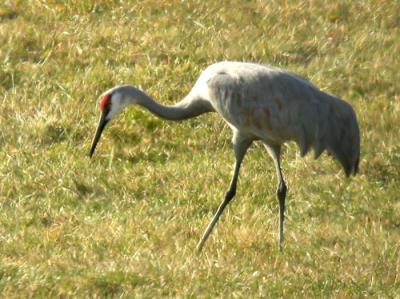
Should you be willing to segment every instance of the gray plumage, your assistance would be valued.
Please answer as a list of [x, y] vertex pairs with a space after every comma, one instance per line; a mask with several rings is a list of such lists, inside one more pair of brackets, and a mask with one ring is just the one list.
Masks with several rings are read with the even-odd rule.
[[102, 113], [97, 131], [92, 144], [90, 155], [92, 155], [105, 125], [125, 107], [130, 104], [139, 104], [161, 118], [172, 120], [181, 120], [193, 117], [209, 112], [217, 112], [233, 130], [232, 140], [235, 156], [234, 172], [228, 191], [198, 245], [196, 250], [200, 251], [224, 209], [235, 195], [238, 176], [241, 163], [249, 146], [256, 140], [262, 141], [274, 162], [278, 180], [277, 195], [279, 202], [279, 245], [282, 249], [286, 187], [280, 167], [280, 150], [283, 143], [291, 140], [297, 142], [302, 157], [312, 148], [316, 159], [325, 150], [340, 162], [347, 176], [357, 173], [359, 160], [360, 146], [359, 128], [354, 111], [349, 104], [338, 98], [320, 90], [303, 78], [284, 70], [255, 64], [238, 62], [221, 62], [212, 65], [205, 69], [187, 96], [180, 102], [172, 106], [164, 106], [159, 104], [137, 88], [127, 85], [114, 87], [103, 94], [101, 102]]

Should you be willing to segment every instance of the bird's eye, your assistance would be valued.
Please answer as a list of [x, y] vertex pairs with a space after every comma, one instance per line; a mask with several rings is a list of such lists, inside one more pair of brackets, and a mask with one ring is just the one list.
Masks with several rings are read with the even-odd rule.
[[99, 105], [101, 110], [104, 111], [109, 104], [111, 99], [111, 94], [106, 94], [100, 101]]

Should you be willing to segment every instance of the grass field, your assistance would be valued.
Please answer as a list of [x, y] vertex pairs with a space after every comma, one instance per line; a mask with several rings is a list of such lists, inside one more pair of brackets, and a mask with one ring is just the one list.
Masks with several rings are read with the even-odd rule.
[[[269, 297], [400, 298], [400, 1], [394, 1], [166, 1], [3, 0], [0, 5], [0, 298], [51, 297], [107, 297], [250, 298]], [[288, 188], [285, 250], [280, 253], [277, 246], [278, 206], [275, 194], [276, 183], [273, 163], [260, 145], [253, 146], [244, 160], [236, 198], [224, 213], [200, 256], [196, 256], [193, 249], [220, 202], [229, 183], [233, 162], [230, 130], [214, 113], [181, 123], [165, 122], [136, 107], [131, 107], [105, 130], [93, 160], [87, 156], [99, 115], [98, 98], [103, 91], [117, 84], [130, 83], [141, 88], [164, 104], [173, 104], [188, 92], [202, 69], [219, 60], [249, 61], [283, 67], [306, 77], [323, 90], [338, 95], [353, 105], [360, 123], [361, 149], [360, 175], [346, 180], [341, 168], [325, 154], [317, 161], [310, 155], [302, 159], [294, 142], [284, 146], [282, 164]]]

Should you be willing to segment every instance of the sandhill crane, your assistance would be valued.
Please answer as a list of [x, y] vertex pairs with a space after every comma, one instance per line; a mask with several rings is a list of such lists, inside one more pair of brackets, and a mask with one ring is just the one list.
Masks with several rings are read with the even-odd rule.
[[280, 162], [281, 145], [287, 141], [296, 141], [302, 157], [313, 147], [316, 159], [325, 150], [340, 162], [347, 176], [357, 173], [359, 160], [360, 146], [359, 128], [354, 111], [349, 104], [338, 98], [321, 91], [307, 80], [285, 70], [249, 63], [224, 61], [211, 65], [203, 71], [192, 89], [186, 97], [173, 106], [164, 106], [159, 104], [139, 89], [128, 85], [117, 86], [103, 93], [100, 101], [101, 117], [91, 146], [90, 155], [91, 158], [105, 125], [129, 104], [136, 104], [144, 107], [154, 114], [164, 119], [177, 121], [195, 117], [204, 113], [217, 112], [234, 132], [232, 139], [235, 161], [232, 179], [223, 200], [205, 231], [196, 248], [199, 253], [224, 209], [235, 196], [240, 166], [247, 150], [253, 141], [260, 140], [273, 160], [277, 177], [277, 195], [279, 206], [278, 244], [281, 251], [283, 243], [283, 226], [285, 211], [285, 200], [287, 188], [281, 171]]

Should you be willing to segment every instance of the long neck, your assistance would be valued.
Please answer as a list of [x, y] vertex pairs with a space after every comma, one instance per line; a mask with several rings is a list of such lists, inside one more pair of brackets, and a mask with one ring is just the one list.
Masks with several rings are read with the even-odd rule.
[[143, 92], [133, 87], [132, 100], [133, 102], [139, 105], [144, 107], [152, 113], [161, 118], [169, 120], [173, 120], [177, 121], [195, 117], [201, 114], [214, 111], [214, 110], [208, 101], [195, 97], [190, 94], [183, 99], [183, 100], [172, 106], [165, 106], [158, 103], [149, 96]]

